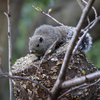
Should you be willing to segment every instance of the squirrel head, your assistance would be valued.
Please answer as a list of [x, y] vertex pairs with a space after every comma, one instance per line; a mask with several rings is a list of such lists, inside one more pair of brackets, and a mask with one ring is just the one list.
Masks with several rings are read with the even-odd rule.
[[34, 36], [33, 35], [30, 39], [29, 37], [29, 49], [30, 53], [32, 53], [36, 55], [37, 56], [41, 56], [45, 53], [44, 50], [45, 52], [45, 47], [44, 46], [45, 40], [42, 36], [38, 35]]

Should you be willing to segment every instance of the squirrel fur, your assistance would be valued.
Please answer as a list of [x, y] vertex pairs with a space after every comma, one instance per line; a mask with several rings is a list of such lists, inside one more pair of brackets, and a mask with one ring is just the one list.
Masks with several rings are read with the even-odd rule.
[[[72, 38], [72, 37], [74, 33], [73, 31], [75, 30], [75, 27], [63, 26], [58, 26], [54, 27], [50, 25], [42, 25], [36, 29], [33, 35], [29, 40], [29, 49], [30, 53], [34, 53], [37, 57], [39, 57], [43, 56], [48, 48], [59, 38], [59, 39], [56, 44], [57, 45], [53, 46], [52, 51], [54, 51], [56, 47], [60, 45], [61, 43], [65, 43], [67, 39]], [[86, 52], [87, 51], [90, 49], [92, 43], [92, 39], [89, 33], [87, 33], [81, 43], [79, 47], [79, 49], [80, 49]], [[84, 33], [81, 29], [80, 36], [78, 37], [82, 36], [83, 32]]]

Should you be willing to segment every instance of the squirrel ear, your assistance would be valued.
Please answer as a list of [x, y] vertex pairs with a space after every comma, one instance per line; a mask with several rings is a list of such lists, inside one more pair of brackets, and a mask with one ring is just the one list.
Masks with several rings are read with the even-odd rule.
[[40, 36], [39, 41], [42, 42], [43, 40], [42, 36], [41, 38]]

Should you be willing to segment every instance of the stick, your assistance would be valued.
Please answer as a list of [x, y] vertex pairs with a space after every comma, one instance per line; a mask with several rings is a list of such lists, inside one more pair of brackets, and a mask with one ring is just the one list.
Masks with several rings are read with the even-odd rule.
[[1, 75], [0, 73], [0, 79], [1, 77], [5, 78], [16, 79], [20, 79], [24, 80], [29, 81], [38, 85], [44, 89], [46, 91], [47, 91], [48, 94], [50, 94], [50, 91], [44, 86], [38, 82], [33, 80], [26, 77], [17, 76], [13, 76], [6, 73], [2, 73]]
[[[52, 45], [48, 48], [40, 62], [39, 66], [36, 71], [35, 77], [36, 77], [39, 69], [45, 57], [52, 52], [52, 49], [58, 41], [60, 39], [58, 38], [57, 38]], [[50, 51], [50, 52], [49, 53], [49, 51]]]
[[[9, 56], [8, 56], [9, 70], [9, 74], [12, 75], [11, 69], [12, 63], [12, 49], [11, 36], [11, 20], [10, 7], [10, 0], [7, 0], [8, 14], [7, 13], [3, 13], [7, 16], [8, 24], [8, 52]], [[9, 82], [10, 94], [10, 100], [12, 100], [12, 95], [13, 97], [12, 92], [12, 82], [11, 78], [9, 78]]]
[[59, 24], [59, 25], [64, 26], [65, 26], [65, 25], [54, 18], [50, 15], [48, 14], [50, 13], [47, 13], [43, 12], [40, 8], [36, 8], [33, 4], [32, 7], [43, 14], [47, 16]]

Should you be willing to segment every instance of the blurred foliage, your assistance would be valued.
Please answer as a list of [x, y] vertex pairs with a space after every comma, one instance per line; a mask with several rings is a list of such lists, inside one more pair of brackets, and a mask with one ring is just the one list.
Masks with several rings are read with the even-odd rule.
[[100, 40], [99, 40], [94, 43], [93, 44], [90, 50], [90, 51], [87, 52], [87, 57], [96, 67], [100, 67], [100, 53], [99, 55], [100, 49]]
[[[54, 4], [54, 0], [25, 0], [22, 8], [21, 14], [21, 18], [20, 25], [22, 25], [22, 26], [26, 24], [28, 24], [29, 25], [31, 21], [35, 14], [35, 12], [38, 12], [32, 7], [31, 3], [32, 4], [36, 7], [38, 7], [42, 9], [46, 6], [48, 5], [49, 6]], [[21, 30], [22, 30], [22, 29], [21, 28]]]
[[[26, 24], [27, 23], [29, 25], [33, 17], [34, 17], [36, 11], [37, 12], [31, 5], [32, 3], [35, 7], [38, 7], [43, 9], [44, 7], [48, 5], [53, 5], [53, 2], [54, 0], [30, 0], [28, 1], [28, 0], [25, 0], [22, 8], [22, 11], [21, 11], [21, 16], [22, 17], [21, 20], [24, 20], [25, 21], [24, 23]], [[23, 23], [23, 22], [22, 23]]]

